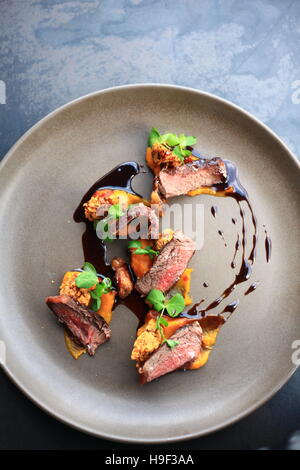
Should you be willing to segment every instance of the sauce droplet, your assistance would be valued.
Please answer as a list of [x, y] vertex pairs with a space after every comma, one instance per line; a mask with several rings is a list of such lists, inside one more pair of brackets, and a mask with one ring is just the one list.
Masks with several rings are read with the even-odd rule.
[[269, 264], [269, 262], [271, 258], [272, 246], [272, 242], [270, 237], [268, 235], [266, 230], [265, 232], [266, 236], [265, 241], [265, 246], [266, 260]]
[[241, 245], [240, 240], [239, 233], [238, 233], [236, 242], [235, 246], [235, 250], [233, 259], [231, 263], [232, 270], [233, 269], [236, 267], [236, 262], [235, 262], [237, 254], [239, 250]]
[[260, 283], [258, 280], [257, 282], [255, 282], [252, 284], [251, 285], [247, 290], [244, 295], [248, 295], [249, 294], [255, 290], [256, 290], [256, 289]]
[[221, 231], [219, 228], [218, 233], [221, 237], [224, 242], [224, 246], [227, 247], [227, 244], [224, 237], [224, 233], [222, 229]]
[[211, 208], [211, 212], [214, 218], [215, 217], [216, 217], [218, 210], [217, 206], [214, 206], [214, 204]]
[[227, 313], [231, 314], [227, 317], [227, 320], [236, 309], [239, 304], [239, 299], [236, 300], [228, 304], [223, 310], [220, 314], [221, 315], [225, 314], [223, 313]]

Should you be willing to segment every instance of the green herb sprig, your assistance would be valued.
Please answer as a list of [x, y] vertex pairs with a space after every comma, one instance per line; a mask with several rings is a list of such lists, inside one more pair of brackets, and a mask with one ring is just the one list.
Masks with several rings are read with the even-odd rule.
[[139, 240], [133, 240], [129, 242], [128, 246], [129, 250], [131, 248], [135, 248], [134, 254], [145, 254], [149, 255], [152, 260], [153, 258], [153, 257], [158, 255], [159, 252], [155, 250], [152, 249], [151, 246], [148, 246], [144, 248], [141, 248], [141, 241]]
[[95, 286], [94, 290], [90, 291], [90, 294], [93, 300], [91, 307], [92, 311], [98, 311], [101, 306], [101, 299], [102, 295], [107, 293], [112, 290], [112, 283], [111, 279], [107, 277], [103, 278], [101, 282], [99, 282], [97, 272], [94, 266], [90, 262], [85, 262], [83, 266], [83, 271], [75, 278], [75, 283], [78, 288], [86, 288], [88, 289]]
[[178, 135], [172, 133], [168, 133], [161, 135], [156, 128], [152, 128], [149, 135], [148, 140], [148, 144], [151, 148], [155, 143], [160, 143], [168, 146], [179, 159], [183, 162], [186, 157], [190, 156], [192, 152], [186, 147], [192, 146], [197, 143], [197, 139], [193, 136], [186, 136], [183, 134]]
[[176, 347], [179, 343], [178, 341], [167, 339], [164, 334], [163, 330], [163, 326], [168, 326], [168, 322], [163, 316], [164, 312], [167, 311], [167, 314], [171, 317], [176, 317], [184, 310], [185, 306], [184, 299], [182, 295], [178, 293], [173, 296], [169, 299], [166, 298], [163, 292], [157, 289], [152, 289], [146, 298], [146, 301], [153, 306], [153, 307], [159, 314], [156, 320], [156, 329], [159, 331], [164, 343], [166, 343], [168, 347], [172, 348]]

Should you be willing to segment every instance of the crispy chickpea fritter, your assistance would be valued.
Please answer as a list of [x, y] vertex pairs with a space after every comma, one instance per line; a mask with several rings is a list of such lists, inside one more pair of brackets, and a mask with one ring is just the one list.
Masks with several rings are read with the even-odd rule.
[[111, 204], [115, 204], [114, 200], [113, 199], [113, 195], [114, 191], [112, 190], [97, 190], [93, 195], [89, 201], [83, 204], [85, 213], [85, 216], [88, 220], [93, 221], [100, 218], [97, 215], [97, 209], [102, 205]]
[[136, 195], [123, 190], [100, 189], [96, 191], [90, 199], [90, 200], [83, 204], [85, 215], [86, 218], [91, 221], [98, 220], [102, 217], [97, 214], [97, 210], [102, 206], [107, 210], [110, 205], [114, 205], [118, 204], [125, 209], [128, 205], [133, 204], [140, 202], [144, 202], [142, 198]]
[[156, 328], [156, 319], [152, 319], [149, 321], [138, 330], [137, 334], [137, 338], [135, 341], [131, 356], [131, 359], [141, 363], [145, 362], [147, 358], [151, 355], [151, 353], [158, 349], [162, 341], [160, 333]]
[[84, 306], [88, 306], [90, 302], [91, 298], [90, 291], [92, 289], [86, 289], [77, 287], [75, 283], [75, 278], [81, 273], [73, 271], [68, 271], [64, 276], [60, 288], [60, 295], [64, 294], [69, 296]]
[[172, 149], [171, 149], [165, 145], [157, 142], [153, 144], [152, 149], [152, 158], [154, 166], [159, 166], [163, 165], [165, 166], [174, 167], [179, 166], [183, 164], [182, 160], [176, 155], [173, 153]]

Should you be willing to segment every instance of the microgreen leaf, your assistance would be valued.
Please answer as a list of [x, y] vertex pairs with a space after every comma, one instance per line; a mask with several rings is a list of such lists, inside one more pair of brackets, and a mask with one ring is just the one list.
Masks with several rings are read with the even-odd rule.
[[176, 134], [168, 133], [164, 135], [162, 137], [162, 141], [167, 143], [169, 146], [173, 147], [179, 144], [181, 142]]
[[181, 152], [181, 150], [179, 146], [175, 146], [173, 149], [173, 153], [182, 161], [184, 160], [184, 158]]
[[195, 145], [197, 141], [196, 137], [192, 136], [186, 136], [185, 139], [186, 139], [185, 141], [185, 145], [187, 146], [191, 146]]
[[168, 346], [168, 347], [172, 349], [178, 345], [179, 343], [180, 342], [175, 340], [169, 339], [165, 339], [164, 341]]
[[151, 148], [155, 142], [161, 142], [161, 136], [159, 132], [156, 128], [152, 128], [149, 135], [148, 140], [148, 144]]
[[128, 245], [128, 248], [140, 248], [141, 246], [141, 241], [139, 240], [131, 240]]
[[198, 140], [193, 136], [185, 136], [183, 133], [179, 135], [174, 134], [169, 132], [165, 134], [161, 135], [156, 128], [152, 128], [148, 140], [148, 144], [151, 148], [155, 142], [161, 143], [166, 145], [171, 148], [174, 154], [183, 162], [185, 157], [188, 157], [192, 152], [186, 148], [194, 145]]
[[178, 293], [171, 297], [171, 299], [167, 302], [166, 307], [166, 309], [169, 315], [173, 317], [177, 316], [184, 310], [185, 306], [185, 302], [183, 296]]
[[110, 278], [106, 277], [105, 276], [99, 286], [103, 288], [103, 293], [105, 293], [105, 294], [111, 291], [112, 289], [112, 282]]
[[101, 298], [99, 297], [96, 298], [95, 297], [92, 303], [91, 308], [91, 309], [96, 312], [100, 309], [101, 305]]
[[83, 266], [83, 271], [95, 273], [93, 274], [97, 275], [97, 273], [96, 269], [91, 263], [87, 262], [85, 262]]
[[152, 289], [149, 293], [147, 297], [146, 296], [146, 301], [153, 305], [153, 308], [158, 312], [165, 308], [164, 307], [166, 306], [164, 305], [165, 297], [162, 291], [161, 291], [157, 289]]
[[87, 271], [83, 271], [76, 277], [75, 282], [76, 286], [80, 288], [90, 288], [92, 287], [99, 282], [98, 279], [97, 274], [96, 276], [93, 272]]
[[146, 254], [150, 256], [152, 258], [158, 254], [159, 252], [155, 250], [154, 251], [151, 247], [148, 247], [144, 248], [137, 248], [134, 253], [135, 254]]
[[104, 277], [100, 283], [99, 280], [96, 269], [91, 263], [85, 262], [83, 267], [83, 271], [75, 278], [75, 283], [78, 288], [88, 288], [94, 287], [94, 289], [90, 291], [90, 295], [93, 300], [90, 308], [94, 311], [99, 311], [101, 304], [101, 299], [102, 295], [107, 293], [112, 290], [112, 282], [110, 278]]
[[166, 339], [164, 333], [163, 326], [168, 326], [168, 322], [163, 316], [164, 312], [167, 311], [168, 315], [172, 317], [178, 316], [183, 310], [185, 306], [184, 298], [180, 293], [176, 294], [167, 300], [163, 292], [157, 289], [152, 289], [146, 298], [147, 302], [153, 305], [153, 308], [158, 312], [160, 312], [156, 319], [156, 329], [159, 331], [164, 343], [167, 343], [168, 347], [173, 348], [177, 346], [180, 342], [170, 339]]
[[164, 326], [168, 326], [169, 324], [167, 320], [161, 316], [162, 317], [157, 317], [160, 318], [160, 323]]
[[91, 290], [91, 294], [93, 293], [92, 297], [96, 298], [97, 297], [101, 297], [104, 292], [105, 288], [105, 287], [102, 282], [97, 284], [95, 289], [92, 292]]

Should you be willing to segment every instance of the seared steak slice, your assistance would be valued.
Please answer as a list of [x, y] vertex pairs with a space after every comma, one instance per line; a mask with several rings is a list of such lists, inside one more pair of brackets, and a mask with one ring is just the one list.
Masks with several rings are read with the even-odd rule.
[[226, 167], [224, 161], [219, 158], [213, 158], [205, 161], [201, 160], [189, 164], [161, 170], [155, 180], [155, 187], [157, 187], [159, 192], [164, 198], [168, 198], [186, 194], [190, 191], [205, 187], [212, 187], [218, 184], [226, 182]]
[[98, 346], [107, 341], [111, 335], [111, 330], [103, 318], [96, 313], [86, 307], [79, 304], [73, 299], [67, 295], [62, 295], [49, 297], [45, 300], [48, 306], [54, 313], [57, 317], [59, 321], [65, 325], [71, 333], [78, 344], [87, 348], [89, 355], [93, 356]]
[[180, 368], [183, 368], [195, 360], [199, 354], [201, 349], [202, 333], [202, 329], [197, 321], [182, 327], [176, 331], [176, 332], [170, 339], [177, 341], [179, 344], [171, 349], [167, 344], [164, 344], [157, 349], [144, 364], [139, 371], [142, 375], [143, 382], [149, 382], [161, 376]]
[[147, 238], [147, 234], [150, 233], [150, 238], [154, 239], [158, 239], [159, 229], [159, 220], [157, 215], [155, 211], [142, 203], [138, 203], [140, 204], [135, 204], [131, 206], [128, 210], [128, 216], [129, 222], [135, 219], [139, 219], [142, 223], [142, 219], [146, 219], [148, 228], [147, 233], [142, 233], [140, 238]]
[[184, 271], [195, 251], [195, 242], [180, 231], [176, 231], [174, 234], [172, 239], [164, 246], [148, 272], [136, 282], [135, 287], [138, 292], [143, 295], [147, 295], [151, 289], [158, 289], [164, 292], [168, 292], [178, 280]]
[[[111, 235], [127, 237], [127, 232], [129, 235], [132, 230], [136, 230], [137, 225], [141, 225], [141, 238], [148, 238], [148, 233], [150, 238], [157, 239], [159, 232], [159, 220], [155, 211], [149, 207], [142, 203], [137, 203], [130, 206], [119, 219], [108, 220], [108, 224]], [[103, 206], [104, 205], [98, 208], [96, 214], [99, 217], [107, 214], [103, 211], [103, 207], [108, 210], [110, 206]], [[135, 222], [133, 226], [128, 225], [135, 220]]]

